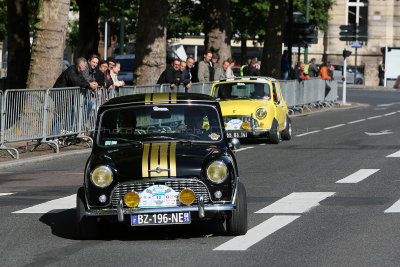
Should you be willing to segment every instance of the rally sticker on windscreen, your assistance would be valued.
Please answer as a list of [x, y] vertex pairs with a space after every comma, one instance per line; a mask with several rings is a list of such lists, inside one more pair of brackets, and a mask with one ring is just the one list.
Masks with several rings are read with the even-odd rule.
[[220, 137], [220, 135], [216, 133], [213, 133], [209, 134], [210, 139], [214, 141], [219, 139]]
[[117, 141], [105, 141], [105, 146], [116, 145], [117, 143]]

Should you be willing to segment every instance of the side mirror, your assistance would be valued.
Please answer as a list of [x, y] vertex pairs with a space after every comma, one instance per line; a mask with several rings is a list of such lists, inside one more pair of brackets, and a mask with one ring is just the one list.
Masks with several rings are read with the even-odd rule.
[[240, 145], [240, 142], [238, 138], [234, 138], [229, 142], [229, 146], [232, 150], [236, 150], [239, 149]]

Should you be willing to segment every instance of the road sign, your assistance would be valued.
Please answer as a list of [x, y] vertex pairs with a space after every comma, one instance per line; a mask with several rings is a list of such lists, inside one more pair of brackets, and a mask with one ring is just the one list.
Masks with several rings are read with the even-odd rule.
[[363, 45], [359, 42], [352, 42], [351, 47], [354, 48], [361, 48], [362, 46]]

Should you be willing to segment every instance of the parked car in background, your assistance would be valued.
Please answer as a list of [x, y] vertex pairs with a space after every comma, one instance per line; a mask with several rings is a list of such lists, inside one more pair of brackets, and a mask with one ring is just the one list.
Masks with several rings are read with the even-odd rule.
[[[346, 83], [351, 84], [364, 84], [365, 82], [365, 78], [363, 74], [358, 72], [356, 74], [356, 79], [354, 82], [354, 68], [347, 67], [346, 78]], [[344, 81], [342, 80], [343, 76], [343, 65], [337, 64], [333, 64], [334, 68], [335, 66], [334, 76], [333, 76], [336, 81], [340, 83], [341, 83]]]
[[133, 74], [135, 55], [133, 54], [127, 54], [125, 55], [120, 55], [115, 57], [117, 61], [119, 61], [121, 65], [120, 71], [118, 74], [118, 80], [122, 80], [124, 81], [126, 85], [132, 85], [133, 83]]

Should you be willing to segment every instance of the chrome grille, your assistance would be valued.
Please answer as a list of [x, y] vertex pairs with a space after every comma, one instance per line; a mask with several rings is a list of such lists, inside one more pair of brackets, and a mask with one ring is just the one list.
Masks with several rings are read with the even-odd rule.
[[231, 120], [234, 119], [238, 119], [242, 121], [242, 122], [246, 121], [247, 122], [252, 126], [251, 122], [251, 118], [255, 128], [257, 128], [259, 125], [257, 119], [253, 117], [247, 116], [225, 116], [227, 117], [223, 117], [225, 123], [227, 123]]
[[193, 190], [196, 196], [196, 199], [193, 204], [197, 204], [199, 197], [203, 195], [204, 203], [210, 203], [210, 197], [209, 192], [206, 186], [201, 182], [197, 180], [189, 179], [178, 179], [174, 180], [168, 179], [168, 181], [150, 181], [134, 183], [124, 184], [117, 185], [112, 194], [112, 199], [111, 197], [112, 204], [115, 208], [121, 198], [122, 200], [126, 193], [134, 191], [135, 192], [140, 193], [149, 187], [155, 185], [165, 185], [171, 188], [177, 192], [179, 192], [186, 188]]

